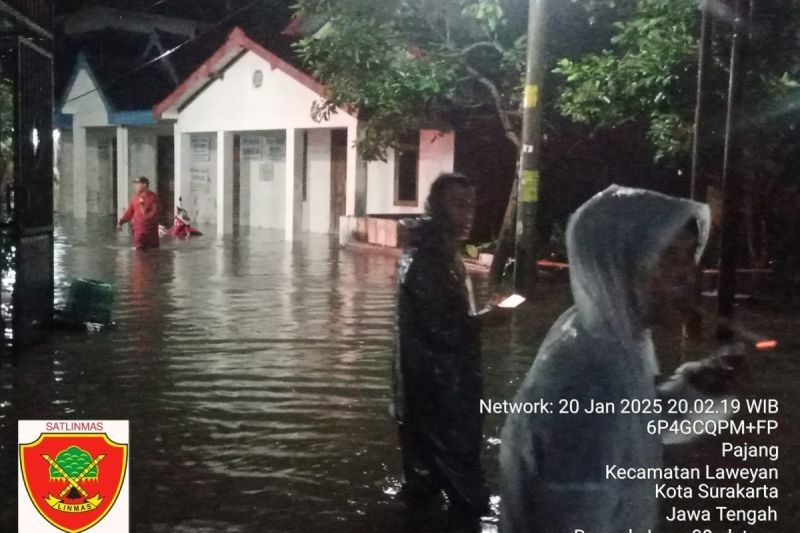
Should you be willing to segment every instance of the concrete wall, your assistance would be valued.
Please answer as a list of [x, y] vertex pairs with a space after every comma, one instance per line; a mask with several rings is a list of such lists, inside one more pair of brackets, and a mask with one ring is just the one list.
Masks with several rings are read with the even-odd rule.
[[[87, 146], [85, 160], [85, 167], [87, 212], [93, 214], [115, 214], [114, 182], [116, 178], [113, 167], [115, 128], [105, 127], [86, 128]], [[129, 174], [125, 180], [118, 181], [117, 186], [125, 188], [121, 192], [123, 198], [129, 198], [133, 193], [132, 180], [136, 177], [143, 175], [150, 179], [151, 189], [157, 191], [158, 187], [158, 178], [156, 174], [156, 152], [158, 129], [151, 127], [131, 127], [129, 135], [129, 152], [128, 156]], [[55, 198], [55, 208], [59, 213], [71, 214], [73, 210], [74, 176], [74, 157], [73, 134], [71, 130], [61, 130], [56, 162], [59, 181]], [[117, 206], [118, 216], [125, 209], [126, 205]]]
[[[184, 199], [184, 206], [192, 212], [194, 202], [203, 211], [205, 200], [199, 196], [187, 194], [190, 178], [191, 156], [186, 153], [191, 150], [188, 134], [223, 131], [234, 132], [242, 138], [256, 136], [280, 139], [284, 149], [281, 161], [266, 154], [260, 159], [240, 159], [240, 173], [239, 224], [263, 228], [286, 229], [286, 176], [287, 166], [285, 151], [287, 129], [309, 130], [309, 196], [305, 206], [295, 208], [296, 227], [316, 232], [328, 232], [330, 228], [330, 135], [329, 128], [349, 128], [354, 132], [358, 119], [344, 112], [333, 114], [327, 122], [315, 122], [311, 115], [313, 105], [320, 100], [321, 96], [281, 70], [274, 69], [263, 59], [248, 51], [223, 72], [221, 76], [203, 89], [178, 115], [174, 133], [182, 140], [176, 144], [176, 173]], [[264, 74], [260, 88], [253, 85], [253, 75], [258, 69]], [[295, 174], [301, 173], [303, 163], [295, 158]], [[302, 145], [296, 141], [296, 156], [302, 153]], [[198, 222], [209, 223], [211, 219], [199, 218]]]
[[[320, 99], [319, 95], [280, 70], [273, 70], [267, 62], [255, 54], [248, 51], [194, 98], [180, 113], [177, 124], [182, 132], [219, 131], [256, 131], [285, 129], [289, 127], [304, 129], [354, 126], [358, 122], [355, 118], [343, 112], [332, 115], [329, 121], [322, 123], [315, 122], [311, 116], [312, 105]], [[257, 88], [253, 85], [253, 74], [257, 69], [263, 72], [263, 84]]]
[[[190, 217], [199, 225], [205, 225], [212, 226], [216, 224], [216, 202], [217, 144], [216, 133], [204, 133], [187, 136], [194, 139], [206, 138], [209, 144], [208, 158], [188, 156], [188, 166], [181, 192], [183, 208], [188, 210]], [[191, 151], [191, 142], [186, 149]]]
[[65, 96], [61, 112], [67, 114], [80, 115], [80, 125], [86, 127], [107, 125], [109, 120], [107, 107], [88, 70], [82, 68], [78, 72], [68, 94]]
[[[146, 176], [150, 181], [150, 189], [154, 191], [158, 191], [158, 178], [156, 169], [157, 143], [158, 130], [154, 128], [142, 128], [130, 127], [129, 132], [129, 182], [139, 176]], [[130, 192], [128, 196], [132, 195], [132, 186]]]
[[[413, 206], [394, 206], [395, 160], [391, 153], [388, 162], [374, 162], [364, 165], [351, 147], [357, 136], [357, 119], [341, 110], [324, 122], [313, 121], [311, 109], [321, 96], [281, 70], [272, 68], [264, 59], [248, 51], [199, 92], [178, 114], [175, 126], [176, 144], [176, 177], [181, 189], [176, 195], [183, 196], [185, 206], [199, 223], [208, 224], [214, 222], [215, 169], [210, 167], [211, 188], [208, 193], [188, 192], [192, 182], [190, 169], [198, 163], [191, 160], [191, 134], [202, 133], [213, 139], [219, 131], [234, 132], [242, 138], [255, 136], [284, 135], [286, 130], [308, 130], [307, 179], [308, 193], [300, 214], [295, 207], [295, 221], [305, 231], [324, 233], [330, 232], [331, 182], [330, 145], [330, 128], [346, 128], [348, 132], [346, 213], [353, 213], [359, 200], [356, 196], [366, 182], [366, 199], [361, 201], [369, 214], [406, 214], [421, 213], [432, 182], [442, 172], [453, 171], [454, 135], [433, 130], [422, 130], [420, 144], [418, 203]], [[286, 162], [273, 161], [265, 155], [262, 159], [240, 159], [239, 225], [278, 229], [286, 227], [286, 202], [290, 192], [286, 187]], [[254, 87], [253, 78], [256, 71], [262, 71], [263, 81], [260, 87]], [[302, 145], [298, 141], [295, 155], [302, 154]], [[295, 172], [302, 173], [301, 160]], [[217, 161], [215, 151], [210, 161]], [[365, 174], [360, 187], [357, 181]]]
[[114, 152], [114, 131], [103, 128], [93, 128], [88, 130], [87, 138], [86, 183], [87, 212], [91, 214], [107, 215], [115, 213], [114, 204], [115, 200], [113, 190], [115, 177], [113, 164]]
[[[83, 216], [87, 213], [120, 215], [127, 205], [116, 205], [133, 194], [132, 180], [139, 175], [149, 177], [152, 190], [158, 191], [157, 160], [157, 135], [172, 135], [172, 126], [135, 126], [119, 127], [109, 124], [109, 109], [89, 70], [85, 66], [79, 69], [59, 112], [73, 116], [73, 131], [64, 130], [56, 164], [61, 179], [58, 189], [59, 198], [56, 205], [59, 212]], [[114, 175], [113, 157], [125, 157], [124, 152], [113, 154], [113, 141], [119, 130], [126, 130], [128, 151], [125, 160], [117, 161], [121, 176]], [[84, 131], [86, 140], [85, 153], [81, 153], [80, 143], [74, 143], [75, 139], [83, 139]], [[75, 204], [86, 201], [86, 210]], [[118, 187], [118, 196], [114, 197], [114, 183]]]
[[418, 197], [416, 206], [395, 206], [395, 169], [396, 161], [394, 152], [390, 150], [386, 162], [368, 162], [367, 167], [367, 214], [416, 214], [424, 212], [424, 206], [432, 184], [439, 174], [453, 171], [454, 165], [455, 137], [452, 132], [440, 132], [436, 130], [421, 130], [420, 136]]
[[331, 130], [309, 130], [308, 135], [307, 170], [307, 198], [304, 203], [303, 224], [303, 230], [318, 233], [326, 233], [330, 231], [331, 185]]
[[[240, 151], [240, 189], [241, 193], [240, 206], [240, 217], [244, 224], [253, 227], [273, 229], [283, 229], [285, 224], [284, 213], [286, 158], [286, 136], [284, 131], [242, 133], [242, 145]], [[244, 153], [244, 138], [262, 141], [262, 155], [246, 157]]]

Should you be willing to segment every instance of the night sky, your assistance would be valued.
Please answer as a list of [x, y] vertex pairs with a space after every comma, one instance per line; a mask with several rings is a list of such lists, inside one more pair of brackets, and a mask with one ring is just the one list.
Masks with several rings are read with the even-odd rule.
[[62, 14], [98, 5], [133, 11], [147, 12], [171, 16], [187, 18], [205, 21], [218, 21], [230, 13], [247, 6], [246, 10], [251, 17], [255, 15], [271, 15], [264, 23], [270, 25], [284, 23], [289, 15], [292, 0], [139, 0], [59, 0], [56, 4], [56, 14]]
[[[59, 0], [56, 4], [56, 16], [67, 15], [83, 9], [100, 6], [141, 13], [148, 13], [194, 20], [205, 23], [196, 37], [187, 42], [170, 56], [181, 77], [187, 75], [220, 46], [233, 28], [239, 26], [252, 38], [292, 62], [291, 39], [279, 34], [290, 20], [292, 0]], [[125, 71], [130, 70], [132, 62], [128, 56], [144, 46], [140, 46], [134, 50], [126, 50], [124, 41], [113, 37], [114, 33], [110, 30], [112, 37], [106, 32], [63, 38], [58, 35], [58, 22], [57, 20], [55, 65], [56, 75], [56, 92], [60, 93], [72, 72], [76, 55], [80, 50], [91, 52], [103, 52], [103, 63], [118, 63], [116, 71], [123, 78]], [[164, 46], [168, 48], [175, 45], [174, 39], [165, 38]], [[141, 84], [141, 76], [137, 75], [130, 79]]]

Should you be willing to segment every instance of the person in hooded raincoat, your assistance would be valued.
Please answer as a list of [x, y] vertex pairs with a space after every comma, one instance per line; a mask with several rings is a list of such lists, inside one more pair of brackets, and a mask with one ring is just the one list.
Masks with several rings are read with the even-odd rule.
[[442, 174], [432, 186], [426, 208], [427, 216], [413, 229], [410, 244], [398, 264], [397, 329], [397, 348], [392, 367], [393, 413], [398, 425], [404, 476], [403, 494], [414, 502], [429, 500], [442, 491], [447, 495], [454, 509], [463, 516], [478, 516], [488, 510], [488, 492], [480, 460], [482, 439], [482, 417], [479, 410], [482, 393], [480, 333], [482, 323], [502, 322], [507, 312], [493, 307], [476, 314], [469, 280], [458, 250], [462, 242], [469, 236], [474, 215], [475, 191], [470, 181], [461, 174]]
[[[501, 533], [573, 533], [578, 529], [595, 532], [645, 532], [657, 526], [657, 507], [653, 481], [607, 479], [606, 466], [645, 468], [661, 467], [663, 443], [660, 436], [647, 433], [647, 422], [655, 418], [668, 418], [670, 414], [620, 414], [619, 409], [622, 399], [705, 398], [703, 389], [722, 389], [735, 372], [727, 358], [715, 357], [681, 366], [671, 378], [657, 385], [658, 366], [649, 328], [657, 311], [665, 311], [690, 297], [693, 267], [707, 241], [710, 215], [707, 205], [643, 190], [613, 186], [587, 201], [571, 218], [566, 233], [574, 306], [565, 312], [551, 328], [515, 398], [515, 402], [555, 401], [554, 414], [508, 414], [501, 436]], [[577, 400], [583, 410], [595, 402], [614, 402], [617, 414], [558, 414], [561, 400]]]

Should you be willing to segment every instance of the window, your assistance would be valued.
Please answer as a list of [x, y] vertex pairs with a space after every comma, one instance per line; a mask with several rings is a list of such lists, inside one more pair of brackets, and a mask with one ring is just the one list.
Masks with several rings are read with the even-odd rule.
[[396, 149], [395, 188], [395, 205], [400, 206], [418, 206], [418, 182], [419, 152], [419, 132], [415, 131], [408, 134], [404, 135]]

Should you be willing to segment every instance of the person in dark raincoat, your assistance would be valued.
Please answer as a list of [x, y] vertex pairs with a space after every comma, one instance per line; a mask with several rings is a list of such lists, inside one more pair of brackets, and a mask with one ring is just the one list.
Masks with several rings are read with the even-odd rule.
[[[712, 399], [706, 392], [723, 390], [735, 373], [734, 358], [716, 356], [681, 366], [674, 375], [657, 386], [658, 366], [650, 331], [651, 324], [676, 320], [690, 300], [694, 267], [707, 240], [710, 214], [707, 205], [643, 190], [613, 186], [586, 202], [572, 217], [566, 233], [574, 306], [563, 314], [549, 332], [515, 398], [515, 402], [555, 401], [555, 414], [508, 414], [501, 436], [501, 533], [573, 533], [578, 529], [595, 532], [644, 532], [657, 527], [657, 504], [654, 494], [654, 481], [607, 479], [606, 466], [657, 468], [662, 465], [663, 438], [649, 433], [646, 424], [653, 419], [670, 419], [665, 398]], [[582, 411], [593, 402], [613, 402], [617, 408], [616, 414], [556, 414], [561, 399], [578, 401]], [[661, 398], [664, 403], [663, 414], [623, 414], [619, 412], [623, 398], [651, 401]]]
[[410, 244], [398, 265], [397, 351], [393, 361], [393, 413], [398, 423], [404, 478], [403, 495], [414, 501], [425, 501], [444, 491], [454, 509], [464, 516], [478, 516], [488, 510], [488, 492], [480, 459], [482, 443], [482, 419], [479, 408], [482, 392], [480, 333], [482, 322], [503, 320], [505, 311], [492, 307], [476, 314], [469, 279], [459, 253], [460, 244], [470, 235], [474, 214], [475, 192], [470, 180], [460, 174], [444, 174], [433, 183], [426, 207], [427, 215], [412, 231]]

